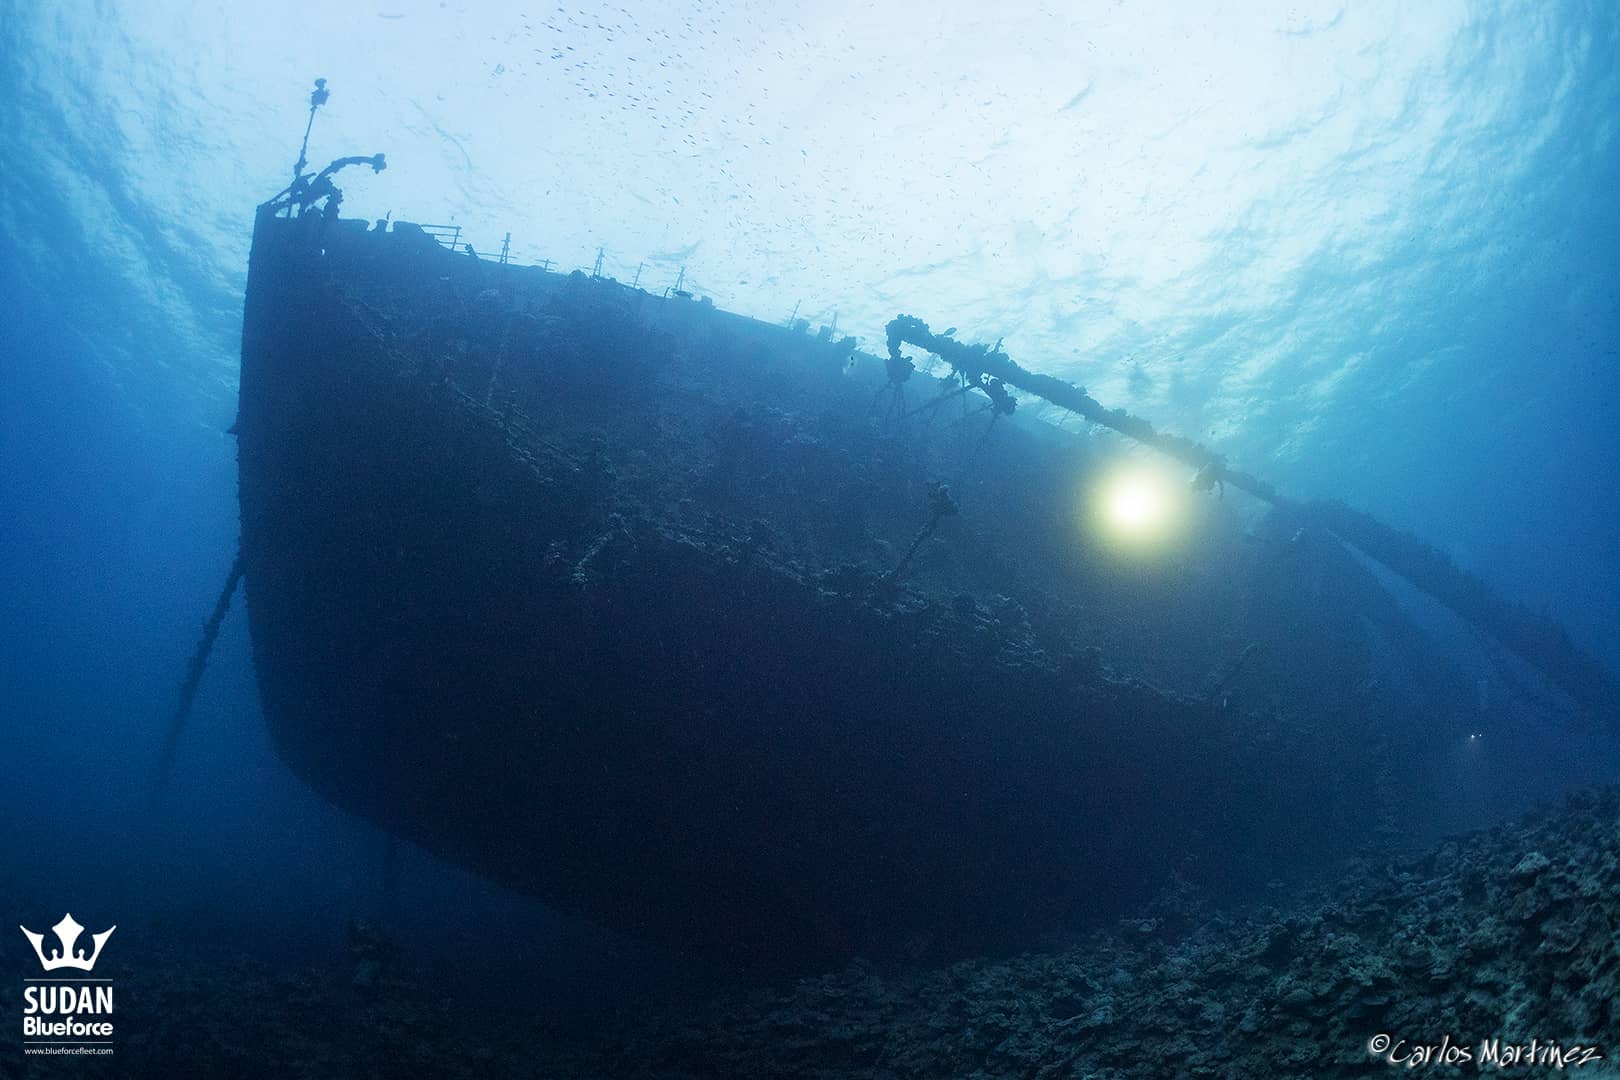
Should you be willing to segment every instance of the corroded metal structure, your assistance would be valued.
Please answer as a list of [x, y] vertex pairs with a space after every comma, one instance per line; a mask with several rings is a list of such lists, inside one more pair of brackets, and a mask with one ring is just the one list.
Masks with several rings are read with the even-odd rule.
[[1153, 572], [1110, 561], [1076, 524], [1076, 491], [1118, 445], [1008, 416], [986, 440], [983, 416], [885, 416], [875, 407], [886, 365], [843, 341], [737, 317], [680, 294], [663, 299], [606, 279], [492, 263], [444, 248], [411, 224], [375, 228], [309, 207], [289, 217], [267, 203], [256, 222], [245, 311], [239, 423], [242, 570], [265, 713], [283, 759], [325, 797], [440, 855], [589, 919], [656, 942], [774, 970], [825, 967], [859, 954], [943, 954], [1016, 942], [1144, 895], [1173, 872], [1221, 887], [1344, 847], [1433, 797], [1414, 782], [1424, 746], [1468, 730], [1472, 694], [1364, 569], [1328, 537], [1245, 525], [1211, 499]]

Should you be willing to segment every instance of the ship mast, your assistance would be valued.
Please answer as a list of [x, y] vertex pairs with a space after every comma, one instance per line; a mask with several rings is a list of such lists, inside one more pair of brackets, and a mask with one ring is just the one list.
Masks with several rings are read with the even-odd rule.
[[294, 167], [292, 181], [296, 184], [308, 163], [307, 150], [315, 114], [318, 108], [326, 103], [329, 97], [325, 78], [316, 78], [310, 98], [309, 115], [300, 151], [300, 155]]

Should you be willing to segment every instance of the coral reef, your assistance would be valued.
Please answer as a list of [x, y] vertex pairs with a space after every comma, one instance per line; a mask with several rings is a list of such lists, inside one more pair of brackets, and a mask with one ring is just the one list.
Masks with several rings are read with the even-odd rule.
[[[1540, 1054], [1595, 1047], [1604, 1060], [1564, 1063], [1576, 1076], [1612, 1076], [1620, 957], [1620, 789], [1610, 788], [1504, 827], [1446, 840], [1420, 855], [1359, 857], [1332, 879], [1272, 904], [1237, 913], [1215, 910], [1191, 887], [1169, 890], [1127, 920], [1043, 950], [928, 967], [854, 963], [837, 972], [784, 983], [735, 985], [706, 999], [629, 1003], [589, 1025], [559, 1026], [556, 1016], [464, 999], [398, 959], [377, 930], [360, 925], [334, 940], [328, 965], [298, 968], [247, 957], [228, 946], [135, 925], [124, 927], [117, 982], [120, 1033], [114, 1062], [75, 1061], [75, 1076], [461, 1077], [819, 1078], [1046, 1077], [1366, 1077], [1429, 1055], [1468, 1053], [1464, 1069], [1526, 1076], [1524, 1068], [1497, 1068], [1533, 1043]], [[14, 1029], [0, 1026], [0, 1072], [21, 1060]]]
[[1452, 1065], [1492, 1073], [1526, 1051], [1559, 1053], [1577, 1076], [1614, 1075], [1616, 999], [1620, 992], [1620, 790], [1612, 788], [1510, 826], [1448, 840], [1419, 856], [1362, 858], [1337, 879], [1290, 902], [1237, 915], [1213, 913], [1173, 893], [1145, 913], [1059, 949], [917, 972], [878, 973], [861, 965], [782, 988], [739, 993], [712, 1003], [701, 1016], [654, 1016], [611, 1049], [570, 1059], [561, 1075], [647, 1077], [1167, 1077], [1363, 1077], [1450, 1054]]

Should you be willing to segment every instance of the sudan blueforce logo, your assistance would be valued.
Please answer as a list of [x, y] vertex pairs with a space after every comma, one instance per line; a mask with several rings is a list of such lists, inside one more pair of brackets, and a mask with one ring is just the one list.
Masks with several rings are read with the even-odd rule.
[[[51, 929], [57, 941], [47, 946], [46, 935], [19, 927], [31, 945], [45, 976], [24, 979], [23, 1002], [23, 1035], [25, 1055], [104, 1055], [112, 1053], [114, 997], [111, 979], [89, 977], [117, 926], [90, 935], [89, 951], [80, 942], [86, 929], [68, 913]], [[50, 973], [66, 970], [88, 973], [84, 976], [51, 977]]]

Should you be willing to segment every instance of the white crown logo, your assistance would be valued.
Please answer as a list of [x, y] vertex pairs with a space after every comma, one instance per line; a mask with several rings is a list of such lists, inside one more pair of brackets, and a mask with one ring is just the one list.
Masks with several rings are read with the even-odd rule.
[[75, 953], [73, 947], [85, 928], [76, 922], [70, 914], [65, 914], [62, 920], [52, 928], [63, 948], [53, 951], [48, 959], [43, 948], [44, 935], [30, 931], [25, 927], [19, 927], [31, 943], [44, 971], [51, 971], [63, 968], [71, 968], [87, 971], [92, 970], [106, 941], [116, 929], [116, 925], [103, 932], [92, 935], [94, 949], [87, 958], [82, 949]]

